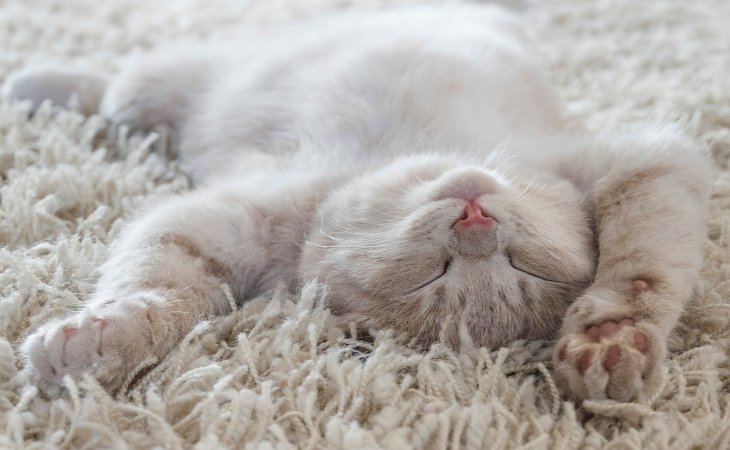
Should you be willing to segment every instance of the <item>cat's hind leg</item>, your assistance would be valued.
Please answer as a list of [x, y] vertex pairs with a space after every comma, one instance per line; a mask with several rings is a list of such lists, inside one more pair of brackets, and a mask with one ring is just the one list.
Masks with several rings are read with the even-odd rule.
[[91, 115], [99, 112], [116, 124], [126, 124], [134, 128], [150, 129], [159, 124], [180, 125], [189, 114], [191, 105], [198, 101], [211, 70], [210, 65], [216, 58], [206, 52], [200, 45], [185, 49], [180, 45], [172, 45], [151, 53], [131, 56], [123, 63], [121, 72], [113, 77], [89, 72], [62, 69], [32, 68], [11, 75], [2, 86], [2, 97], [10, 101], [32, 101], [31, 113], [35, 112], [44, 100], [50, 100], [53, 105], [78, 111], [85, 115]]
[[108, 77], [104, 75], [78, 71], [54, 69], [28, 69], [12, 75], [5, 82], [2, 89], [3, 98], [10, 101], [21, 101], [28, 100], [32, 101], [31, 113], [35, 113], [43, 101], [50, 100], [53, 105], [77, 111], [85, 115], [90, 115], [98, 112], [99, 106], [107, 87]]
[[101, 104], [101, 113], [114, 123], [127, 124], [134, 128], [148, 129], [160, 124], [180, 126], [191, 113], [191, 108], [199, 102], [207, 80], [211, 74], [211, 56], [198, 49], [186, 49], [171, 47], [148, 54], [133, 56], [126, 61], [121, 72], [111, 80]]

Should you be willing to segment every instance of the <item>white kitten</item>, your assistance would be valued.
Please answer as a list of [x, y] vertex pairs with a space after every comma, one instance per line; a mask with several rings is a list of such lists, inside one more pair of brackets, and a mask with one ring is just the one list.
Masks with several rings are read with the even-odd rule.
[[[107, 85], [100, 110], [112, 120], [144, 128], [163, 122], [175, 125], [181, 136], [181, 158], [202, 187], [168, 202], [130, 225], [117, 242], [94, 294], [83, 312], [43, 326], [24, 343], [24, 351], [42, 378], [54, 383], [89, 370], [111, 389], [118, 388], [141, 360], [164, 357], [201, 318], [230, 311], [222, 285], [227, 283], [240, 303], [283, 281], [293, 290], [315, 277], [329, 286], [328, 304], [346, 329], [351, 321], [362, 329], [392, 327], [427, 344], [437, 339], [441, 324], [449, 315], [466, 325], [476, 343], [494, 348], [515, 339], [554, 338], [563, 324], [554, 359], [557, 377], [566, 393], [576, 398], [609, 398], [626, 401], [641, 397], [664, 357], [666, 341], [693, 290], [701, 266], [709, 167], [691, 140], [671, 129], [648, 128], [629, 133], [578, 134], [565, 131], [557, 104], [521, 42], [519, 21], [499, 8], [483, 6], [420, 7], [365, 14], [347, 14], [236, 41], [171, 47], [134, 60]], [[71, 98], [81, 78], [50, 72], [18, 75], [5, 86], [8, 96], [24, 98], [52, 84], [55, 99]]]

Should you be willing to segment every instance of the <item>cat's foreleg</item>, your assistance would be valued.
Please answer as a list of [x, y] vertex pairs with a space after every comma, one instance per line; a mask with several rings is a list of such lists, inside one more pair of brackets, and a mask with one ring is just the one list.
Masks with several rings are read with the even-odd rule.
[[640, 400], [657, 375], [665, 357], [667, 341], [696, 285], [703, 260], [703, 247], [706, 234], [706, 206], [709, 195], [707, 164], [700, 157], [678, 152], [660, 153], [635, 166], [614, 168], [594, 186], [593, 197], [600, 255], [594, 283], [568, 310], [554, 354], [554, 363], [558, 380], [565, 390], [575, 399], [606, 398], [622, 401]]
[[223, 284], [229, 285], [236, 298], [245, 298], [292, 274], [297, 261], [298, 247], [290, 239], [276, 240], [288, 225], [285, 218], [274, 220], [278, 211], [291, 213], [297, 208], [281, 201], [280, 208], [268, 213], [265, 205], [254, 205], [235, 190], [219, 189], [176, 199], [154, 210], [131, 225], [112, 249], [113, 256], [101, 268], [102, 273], [96, 292], [82, 311], [70, 317], [44, 325], [25, 341], [23, 351], [38, 374], [48, 382], [60, 384], [66, 374], [78, 380], [84, 372], [91, 372], [104, 385], [112, 390], [120, 387], [139, 364], [148, 360], [160, 360], [201, 320], [230, 310], [230, 301]]

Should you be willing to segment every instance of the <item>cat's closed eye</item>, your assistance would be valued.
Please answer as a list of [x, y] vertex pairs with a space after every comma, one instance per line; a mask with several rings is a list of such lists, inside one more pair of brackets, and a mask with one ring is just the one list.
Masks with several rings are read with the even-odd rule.
[[444, 261], [443, 267], [440, 271], [436, 276], [414, 290], [414, 292], [418, 291], [430, 285], [438, 280], [442, 278], [447, 274], [449, 267], [451, 263], [451, 259], [448, 259]]
[[554, 276], [545, 271], [545, 270], [534, 263], [531, 265], [520, 260], [510, 255], [508, 255], [507, 259], [512, 267], [517, 270], [532, 277], [545, 281], [564, 284], [564, 282], [553, 278]]

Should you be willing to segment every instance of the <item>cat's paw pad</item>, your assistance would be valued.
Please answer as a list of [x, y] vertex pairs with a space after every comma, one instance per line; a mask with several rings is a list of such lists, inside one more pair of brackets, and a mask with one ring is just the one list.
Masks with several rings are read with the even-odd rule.
[[631, 401], [639, 399], [644, 390], [648, 377], [654, 373], [664, 349], [653, 326], [646, 323], [637, 323], [631, 319], [625, 319], [617, 322], [608, 321], [588, 327], [584, 333], [574, 333], [564, 336], [555, 348], [554, 361], [558, 381], [576, 400], [605, 398], [621, 401]]
[[46, 324], [28, 338], [23, 345], [23, 351], [30, 363], [44, 381], [54, 384], [62, 384], [65, 374], [79, 381], [86, 372], [101, 378], [104, 383], [110, 385], [123, 379], [127, 369], [125, 360], [128, 359], [127, 347], [134, 347], [134, 340], [130, 340], [128, 336], [134, 327], [121, 318], [80, 314], [58, 322]]
[[103, 332], [110, 324], [110, 319], [101, 317], [73, 317], [56, 323], [48, 324], [29, 337], [26, 341], [23, 348], [31, 364], [42, 378], [51, 383], [60, 384], [64, 376], [68, 374], [75, 378], [79, 378], [83, 372], [92, 370], [103, 357], [101, 345]]

